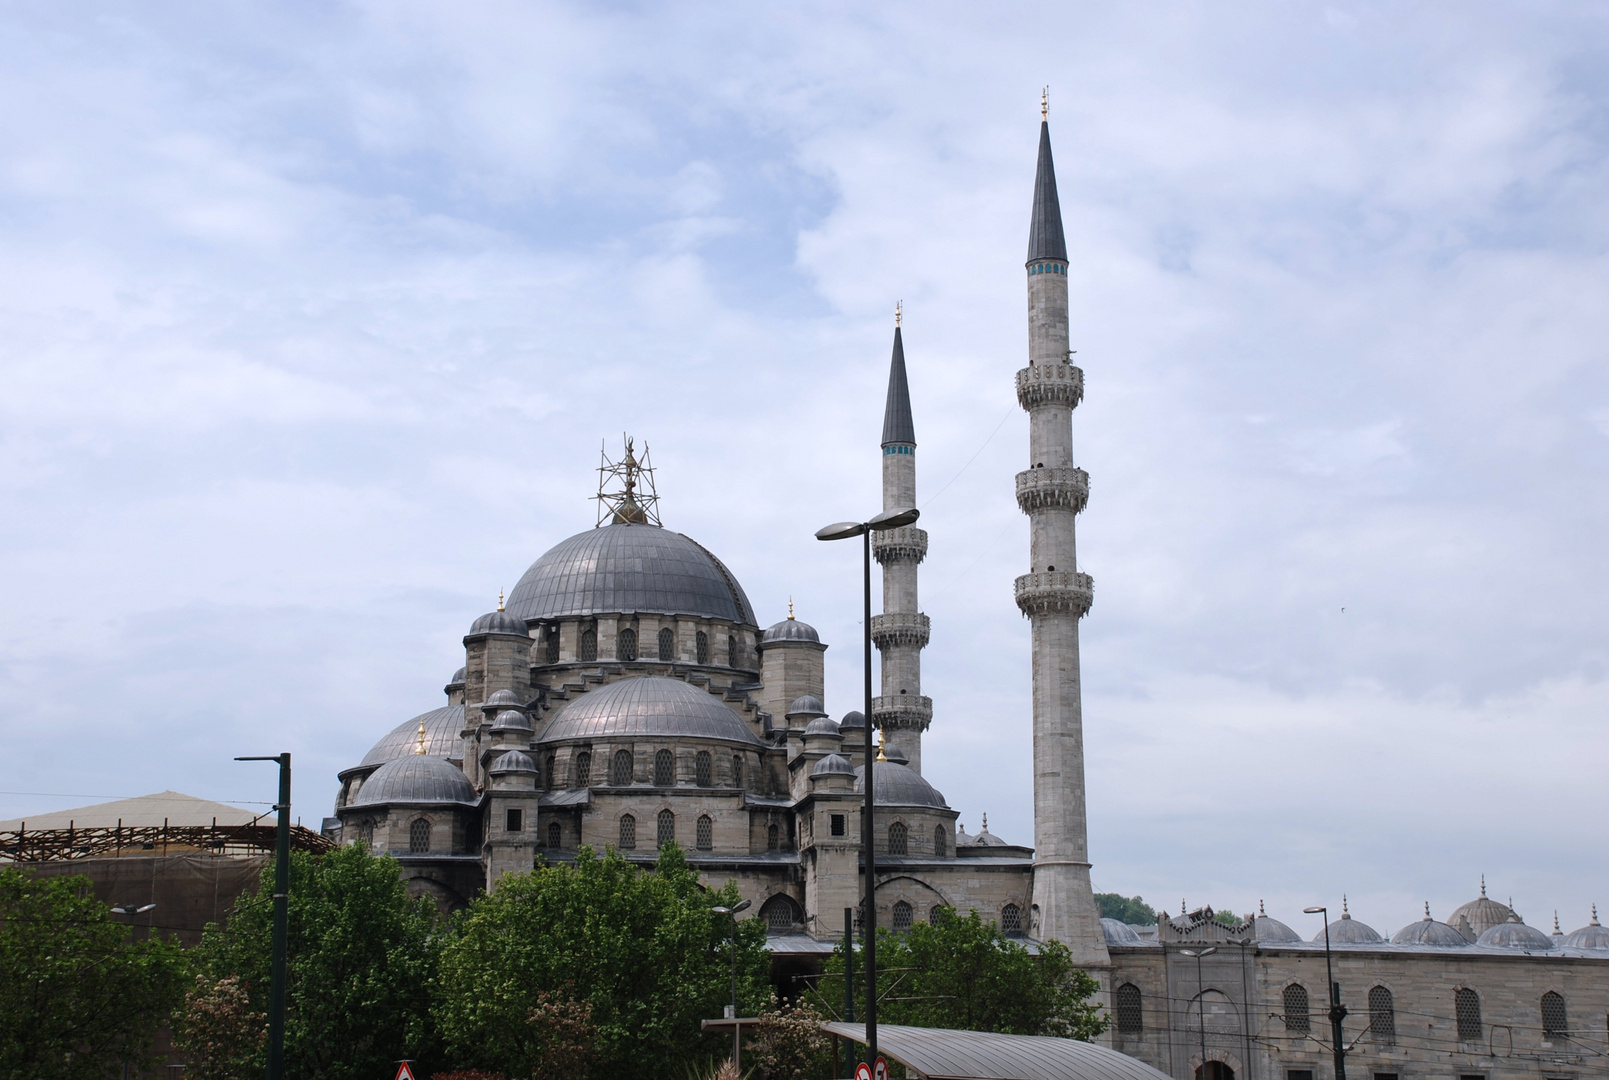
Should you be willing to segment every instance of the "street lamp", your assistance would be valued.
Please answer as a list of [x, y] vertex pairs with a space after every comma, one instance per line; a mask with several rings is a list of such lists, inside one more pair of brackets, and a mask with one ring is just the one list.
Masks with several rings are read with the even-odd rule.
[[828, 541], [863, 537], [863, 585], [864, 745], [862, 846], [865, 871], [864, 905], [866, 1004], [866, 1054], [864, 1061], [870, 1066], [877, 1058], [876, 1011], [876, 949], [874, 791], [875, 787], [873, 746], [871, 603], [871, 533], [909, 525], [918, 519], [919, 511], [914, 508], [887, 510], [865, 522], [841, 522], [819, 529], [815, 535], [818, 540]]
[[291, 754], [287, 752], [273, 756], [236, 757], [236, 761], [273, 761], [279, 764], [279, 798], [275, 805], [278, 815], [276, 836], [274, 910], [268, 1031], [267, 1080], [284, 1080], [284, 1045], [286, 1002], [286, 974], [288, 943], [288, 911], [290, 832]]
[[740, 1027], [737, 1023], [737, 977], [736, 968], [737, 938], [736, 915], [752, 906], [749, 899], [743, 899], [731, 907], [717, 906], [710, 908], [713, 913], [732, 916], [731, 957], [731, 981], [732, 1001], [728, 1018], [733, 1020], [734, 1039], [733, 1052], [734, 1066], [740, 1070]]
[[157, 905], [155, 903], [151, 903], [137, 907], [130, 905], [119, 906], [110, 908], [111, 912], [121, 915], [131, 915], [142, 914], [155, 909]]
[[1340, 1000], [1340, 987], [1334, 980], [1330, 940], [1328, 928], [1327, 906], [1304, 907], [1304, 913], [1324, 915], [1324, 929], [1327, 978], [1329, 985], [1330, 1007], [1328, 1013], [1331, 1024], [1335, 1074], [1335, 1080], [1345, 1080], [1345, 1049], [1343, 1042], [1342, 1022], [1347, 1013]]
[[1217, 951], [1216, 946], [1200, 950], [1180, 950], [1181, 955], [1193, 957], [1197, 960], [1198, 974], [1198, 1005], [1201, 1057], [1200, 1075], [1199, 1080], [1213, 1080], [1208, 1076], [1205, 1031], [1205, 1009], [1204, 984], [1202, 970], [1202, 958]]

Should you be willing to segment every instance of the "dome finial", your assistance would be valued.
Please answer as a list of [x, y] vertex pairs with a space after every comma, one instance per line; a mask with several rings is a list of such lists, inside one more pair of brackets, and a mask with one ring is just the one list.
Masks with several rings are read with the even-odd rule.
[[902, 301], [896, 301], [895, 318], [896, 328], [901, 327], [902, 317]]
[[788, 620], [792, 621], [795, 620], [794, 605], [793, 598], [790, 596], [788, 603]]
[[1556, 909], [1554, 913], [1555, 934], [1562, 934], [1562, 930], [1560, 926], [1558, 913]]
[[1600, 925], [1599, 920], [1598, 911], [1595, 903], [1593, 903], [1591, 907], [1591, 925], [1595, 926]]
[[1430, 907], [1427, 899], [1424, 904], [1425, 915], [1424, 917], [1426, 921], [1431, 921], [1432, 917], [1430, 911]]
[[1484, 873], [1482, 873], [1480, 877], [1481, 884], [1480, 889], [1481, 897], [1487, 897], [1487, 891]]
[[1042, 121], [1048, 122], [1048, 84], [1042, 88], [1041, 109]]
[[888, 760], [884, 753], [884, 734], [879, 730], [878, 752], [875, 760], [878, 762], [885, 762]]
[[[599, 494], [593, 497], [599, 502], [598, 526], [609, 524], [646, 524], [661, 526], [657, 508], [658, 496], [647, 442], [640, 458], [635, 454], [633, 437], [623, 435], [625, 454], [618, 462], [609, 459], [606, 448], [601, 447]], [[619, 479], [623, 490], [609, 491], [610, 479]]]
[[1264, 902], [1261, 898], [1259, 901], [1259, 917], [1266, 917], [1266, 911], [1264, 906]]
[[426, 727], [423, 718], [421, 717], [418, 728], [416, 746], [413, 752], [417, 755], [425, 755], [427, 752], [425, 743], [426, 735]]
[[500, 586], [497, 609], [500, 612], [505, 610], [505, 597], [503, 589]]
[[988, 832], [987, 819], [987, 815], [985, 811], [982, 815], [982, 824], [981, 828], [983, 832]]
[[1348, 910], [1348, 906], [1346, 894], [1343, 893], [1343, 910], [1342, 919], [1350, 919], [1351, 917]]

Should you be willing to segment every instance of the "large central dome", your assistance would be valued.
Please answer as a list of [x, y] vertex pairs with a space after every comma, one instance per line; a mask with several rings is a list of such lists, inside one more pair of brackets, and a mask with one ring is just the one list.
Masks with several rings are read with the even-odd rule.
[[749, 601], [735, 578], [714, 555], [683, 534], [646, 524], [610, 524], [569, 537], [544, 554], [526, 571], [507, 599], [507, 611], [526, 620], [622, 613], [648, 613], [713, 618], [751, 626], [756, 622]]

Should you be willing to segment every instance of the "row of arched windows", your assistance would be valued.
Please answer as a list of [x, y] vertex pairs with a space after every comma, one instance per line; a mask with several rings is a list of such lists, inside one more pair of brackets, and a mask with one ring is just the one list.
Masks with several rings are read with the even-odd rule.
[[[616, 659], [623, 661], [637, 661], [640, 657], [638, 635], [635, 628], [625, 627], [618, 632], [616, 640]], [[581, 629], [577, 644], [578, 660], [586, 664], [598, 661], [598, 639], [596, 627], [586, 626]], [[655, 642], [655, 659], [661, 662], [677, 662], [676, 635], [671, 627], [663, 627], [658, 632]], [[542, 645], [544, 661], [550, 665], [560, 663], [560, 635], [557, 627], [549, 627], [544, 634]], [[711, 663], [711, 643], [708, 634], [703, 630], [695, 632], [694, 645], [696, 663], [707, 666]], [[726, 643], [726, 666], [737, 668], [745, 657], [743, 647], [735, 635], [728, 635]]]
[[[888, 855], [909, 855], [909, 831], [905, 823], [896, 821], [889, 826], [888, 835]], [[948, 833], [942, 825], [934, 827], [933, 836], [933, 850], [935, 855], [942, 857], [948, 854]]]
[[[615, 752], [611, 761], [609, 783], [614, 786], [630, 786], [634, 781], [635, 761], [633, 751], [622, 749]], [[660, 787], [671, 787], [677, 784], [675, 754], [667, 748], [655, 752], [653, 768], [653, 785]], [[715, 785], [713, 755], [708, 751], [698, 751], [694, 757], [693, 779], [696, 786], [707, 788]], [[588, 786], [591, 779], [591, 752], [582, 750], [575, 757], [572, 764], [573, 787], [580, 788]], [[741, 756], [734, 756], [731, 763], [732, 786], [741, 787], [743, 782], [743, 760]]]
[[[661, 847], [676, 841], [676, 821], [674, 812], [665, 808], [659, 812], [656, 818], [656, 846]], [[619, 819], [618, 846], [621, 850], [634, 850], [637, 844], [635, 815], [625, 814]], [[702, 815], [697, 819], [695, 831], [695, 843], [698, 850], [707, 851], [713, 849], [713, 819], [708, 815]], [[550, 828], [550, 846], [558, 847], [558, 826], [555, 822]]]

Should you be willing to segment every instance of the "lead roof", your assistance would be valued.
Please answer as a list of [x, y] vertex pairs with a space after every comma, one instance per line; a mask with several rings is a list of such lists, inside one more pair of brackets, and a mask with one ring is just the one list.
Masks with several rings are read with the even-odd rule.
[[896, 326], [892, 354], [881, 445], [885, 447], [895, 444], [915, 445], [914, 425], [912, 415], [900, 327]]
[[1042, 121], [1033, 202], [1033, 212], [1027, 258], [1028, 262], [1046, 259], [1067, 260], [1067, 255], [1047, 121]]

